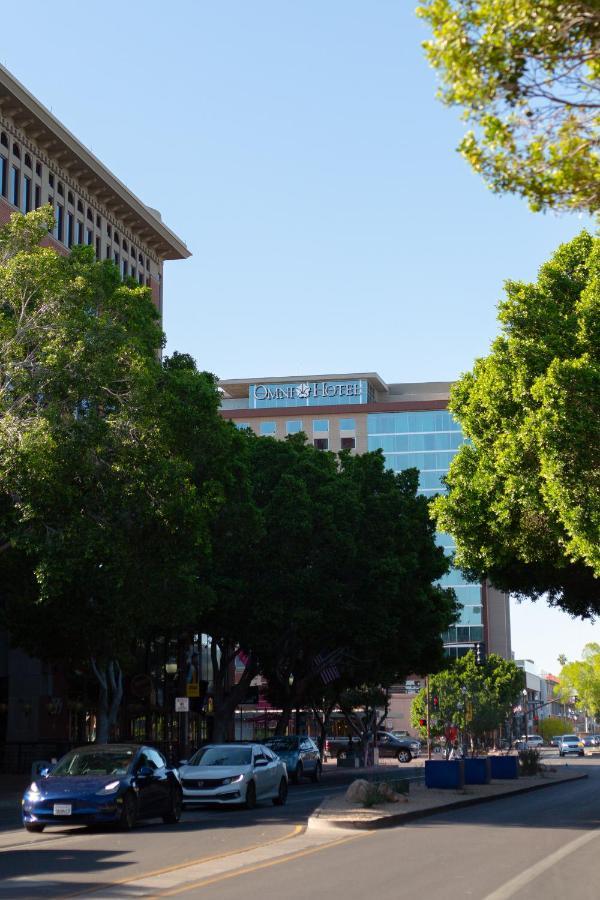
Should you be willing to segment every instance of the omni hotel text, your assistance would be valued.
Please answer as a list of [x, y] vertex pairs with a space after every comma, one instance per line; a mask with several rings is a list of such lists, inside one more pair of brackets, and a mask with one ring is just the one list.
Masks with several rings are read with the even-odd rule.
[[[377, 373], [353, 373], [344, 375], [316, 375], [222, 380], [221, 415], [232, 420], [238, 428], [246, 428], [261, 436], [284, 439], [291, 434], [302, 432], [318, 450], [338, 452], [344, 449], [356, 454], [380, 449], [388, 467], [395, 471], [411, 468], [419, 469], [419, 491], [429, 497], [445, 490], [443, 480], [452, 459], [464, 441], [460, 426], [447, 409], [450, 382], [438, 382], [386, 384]], [[452, 568], [442, 583], [453, 588], [461, 605], [460, 620], [443, 635], [447, 653], [455, 657], [463, 655], [476, 643], [483, 642], [488, 652], [495, 652], [507, 659], [511, 658], [510, 626], [508, 597], [486, 583], [476, 584], [467, 581], [459, 570]], [[438, 541], [449, 554], [455, 549], [448, 535], [438, 534]]]

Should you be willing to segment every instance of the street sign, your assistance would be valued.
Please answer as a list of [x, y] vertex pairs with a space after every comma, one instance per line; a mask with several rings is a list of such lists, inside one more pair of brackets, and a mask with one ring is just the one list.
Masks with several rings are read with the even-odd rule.
[[175, 697], [175, 712], [189, 712], [189, 697]]
[[200, 695], [200, 687], [198, 681], [186, 684], [186, 691], [187, 697], [198, 698]]

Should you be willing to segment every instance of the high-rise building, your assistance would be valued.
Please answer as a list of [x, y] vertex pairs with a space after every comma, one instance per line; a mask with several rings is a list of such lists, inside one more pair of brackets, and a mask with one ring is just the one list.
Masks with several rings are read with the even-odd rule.
[[[241, 428], [249, 428], [258, 435], [280, 438], [302, 431], [319, 450], [349, 450], [352, 454], [381, 449], [388, 467], [395, 471], [416, 467], [420, 473], [420, 490], [426, 497], [445, 491], [442, 479], [458, 449], [465, 440], [458, 423], [447, 409], [450, 383], [386, 384], [377, 373], [351, 373], [340, 375], [312, 375], [222, 380], [219, 384], [222, 392], [221, 413]], [[487, 651], [511, 659], [510, 622], [508, 596], [486, 583], [476, 584], [467, 581], [458, 569], [453, 568], [443, 579], [443, 585], [453, 587], [461, 606], [460, 620], [443, 635], [447, 654], [454, 657], [464, 655], [478, 643], [484, 644]], [[441, 533], [437, 538], [449, 553], [453, 550], [452, 539]]]
[[14, 211], [28, 212], [50, 202], [55, 212], [55, 229], [46, 242], [65, 254], [71, 246], [83, 244], [93, 246], [97, 259], [112, 259], [125, 277], [131, 277], [150, 288], [156, 307], [162, 312], [163, 261], [188, 258], [190, 254], [184, 242], [163, 223], [159, 212], [145, 205], [115, 176], [22, 85], [4, 67], [0, 66], [0, 224], [5, 223]]

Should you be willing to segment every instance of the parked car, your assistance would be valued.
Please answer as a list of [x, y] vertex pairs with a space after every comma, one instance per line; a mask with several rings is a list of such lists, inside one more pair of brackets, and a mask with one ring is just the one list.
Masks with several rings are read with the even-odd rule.
[[270, 799], [274, 805], [282, 805], [286, 802], [288, 790], [288, 777], [285, 763], [267, 746], [256, 743], [209, 744], [202, 747], [188, 760], [181, 761], [179, 771], [182, 785], [184, 806], [213, 804], [224, 805], [244, 805], [249, 809], [253, 809], [258, 801]]
[[138, 819], [161, 818], [166, 824], [179, 822], [182, 806], [182, 790], [177, 771], [168, 767], [165, 759], [159, 751], [149, 746], [132, 744], [108, 744], [79, 747], [64, 755], [53, 768], [46, 770], [30, 784], [24, 795], [22, 805], [23, 824], [29, 832], [42, 832], [47, 825], [114, 823], [125, 829], [133, 828]]
[[558, 744], [559, 756], [562, 757], [570, 753], [574, 753], [580, 756], [584, 756], [584, 742], [576, 735], [562, 735]]
[[580, 737], [584, 744], [584, 747], [588, 748], [594, 748], [600, 745], [600, 739], [598, 735], [592, 734], [585, 734]]
[[541, 735], [525, 735], [515, 742], [515, 747], [518, 749], [541, 749], [544, 745], [544, 741]]
[[264, 745], [270, 748], [286, 765], [288, 775], [292, 782], [297, 784], [302, 777], [308, 777], [314, 782], [319, 782], [322, 772], [322, 765], [319, 750], [315, 742], [306, 735], [289, 735], [269, 738], [264, 741]]
[[[421, 749], [421, 742], [415, 738], [398, 738], [390, 732], [378, 731], [376, 745], [379, 750], [380, 757], [392, 757], [403, 763], [409, 763], [412, 758], [420, 755]], [[354, 751], [362, 749], [358, 738], [354, 739], [345, 736], [337, 738], [328, 738], [326, 742], [327, 752], [334, 757], [344, 756], [348, 753], [351, 739]], [[367, 741], [371, 740], [370, 735], [366, 735]]]

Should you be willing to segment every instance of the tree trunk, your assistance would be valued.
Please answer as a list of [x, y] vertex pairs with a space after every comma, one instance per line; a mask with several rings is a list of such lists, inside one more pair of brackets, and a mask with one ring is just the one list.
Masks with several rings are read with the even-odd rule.
[[234, 732], [234, 717], [237, 706], [244, 701], [251, 681], [257, 673], [257, 666], [254, 656], [250, 654], [243, 673], [237, 684], [229, 685], [229, 669], [238, 652], [224, 641], [220, 645], [218, 640], [211, 638], [211, 657], [213, 672], [213, 709], [214, 709], [212, 739], [215, 743], [232, 740]]
[[283, 736], [288, 727], [292, 713], [293, 705], [293, 699], [291, 695], [283, 702], [282, 711], [278, 718], [275, 731], [275, 735], [279, 736]]
[[99, 743], [108, 743], [112, 729], [116, 723], [123, 694], [122, 671], [117, 660], [111, 659], [99, 664], [93, 657], [90, 664], [100, 686], [95, 741]]

